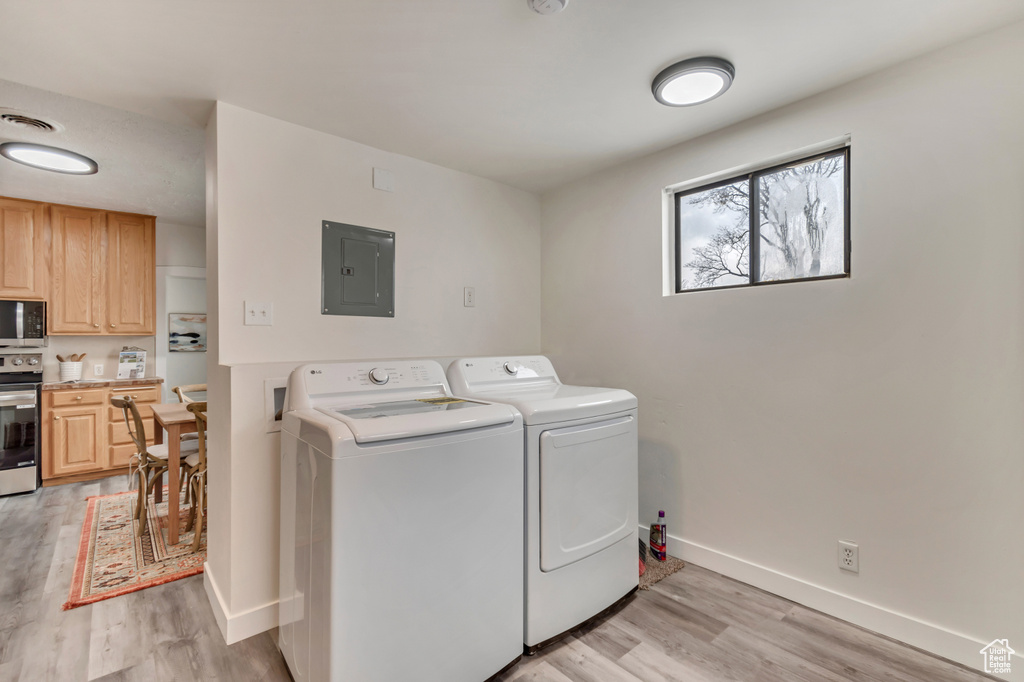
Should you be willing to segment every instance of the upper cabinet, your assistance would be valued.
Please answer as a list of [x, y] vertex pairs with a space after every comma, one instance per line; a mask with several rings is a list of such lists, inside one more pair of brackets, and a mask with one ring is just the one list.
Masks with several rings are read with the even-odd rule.
[[155, 217], [151, 216], [51, 204], [26, 200], [0, 197], [0, 299], [47, 300], [47, 333], [53, 335], [156, 335]]
[[107, 247], [106, 216], [103, 211], [61, 206], [51, 206], [52, 232], [52, 289], [48, 313], [48, 333], [53, 334], [101, 334], [104, 330], [106, 291], [106, 253]]
[[153, 217], [133, 214], [107, 213], [107, 334], [153, 335], [156, 331], [156, 319], [155, 222]]
[[108, 212], [64, 206], [51, 206], [52, 238], [52, 284], [48, 320], [49, 333], [55, 335], [155, 335], [155, 219], [151, 216]]
[[46, 205], [35, 202], [0, 197], [0, 267], [0, 298], [35, 300], [47, 298], [49, 281], [48, 259], [50, 247]]

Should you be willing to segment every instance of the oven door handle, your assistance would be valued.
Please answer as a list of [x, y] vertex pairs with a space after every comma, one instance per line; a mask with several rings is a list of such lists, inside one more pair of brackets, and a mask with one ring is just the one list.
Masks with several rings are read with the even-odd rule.
[[22, 405], [28, 405], [30, 402], [33, 407], [36, 403], [36, 396], [34, 392], [29, 393], [0, 393], [0, 405], [10, 404], [14, 403]]

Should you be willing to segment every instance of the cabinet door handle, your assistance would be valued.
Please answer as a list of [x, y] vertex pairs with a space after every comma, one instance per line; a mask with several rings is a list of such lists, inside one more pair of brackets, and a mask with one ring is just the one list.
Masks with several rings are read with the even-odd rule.
[[116, 328], [116, 324], [112, 323], [110, 325], [111, 328]]
[[58, 415], [54, 415], [53, 418], [54, 421], [60, 420], [62, 418]]
[[81, 396], [76, 396], [76, 400], [81, 400], [84, 398]]
[[98, 328], [100, 326], [99, 323], [95, 323], [92, 325], [96, 328]]

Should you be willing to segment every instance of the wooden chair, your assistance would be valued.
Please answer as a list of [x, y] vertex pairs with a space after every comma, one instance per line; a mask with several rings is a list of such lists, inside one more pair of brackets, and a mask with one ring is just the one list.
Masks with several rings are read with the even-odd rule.
[[180, 403], [191, 403], [195, 401], [186, 394], [207, 391], [207, 384], [201, 384], [181, 385], [173, 388], [172, 391], [178, 396]]
[[207, 402], [187, 402], [187, 409], [195, 415], [198, 432], [198, 449], [195, 466], [190, 470], [189, 481], [191, 492], [191, 501], [189, 521], [186, 530], [194, 530], [194, 538], [191, 550], [196, 553], [199, 549], [206, 513], [207, 496], [206, 491], [207, 449], [207, 417], [206, 413]]
[[[168, 469], [168, 448], [167, 444], [149, 445], [147, 441], [144, 422], [134, 401], [130, 396], [126, 395], [120, 398], [112, 398], [111, 403], [114, 407], [122, 410], [129, 433], [138, 451], [129, 460], [129, 482], [132, 483], [132, 470], [134, 466], [138, 478], [139, 496], [134, 518], [139, 520], [138, 536], [143, 536], [147, 526], [147, 508], [148, 496], [162, 479], [164, 474]], [[198, 463], [198, 440], [195, 445], [182, 443], [181, 448], [182, 459], [180, 463], [182, 475], [178, 482], [178, 487], [173, 494], [179, 494], [183, 481], [192, 474], [192, 470]]]
[[[201, 384], [180, 385], [171, 389], [177, 395], [180, 402], [186, 404], [196, 402], [186, 394], [198, 392], [205, 392], [207, 389], [207, 384]], [[198, 436], [194, 433], [187, 433], [181, 435], [182, 442], [195, 440]]]

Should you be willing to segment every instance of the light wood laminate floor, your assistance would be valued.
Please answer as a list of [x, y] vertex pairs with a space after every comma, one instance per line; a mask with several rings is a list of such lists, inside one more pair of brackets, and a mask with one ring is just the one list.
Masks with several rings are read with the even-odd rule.
[[[270, 631], [230, 646], [223, 643], [199, 575], [68, 611], [59, 610], [67, 596], [88, 496], [123, 491], [126, 479], [120, 477], [43, 489], [33, 494], [0, 498], [0, 682], [39, 682], [225, 680], [287, 682], [290, 678]], [[534, 656], [526, 658], [499, 678], [500, 682], [707, 682], [730, 681], [771, 682], [968, 682], [992, 679], [695, 566], [691, 565], [631, 600], [622, 610]]]

